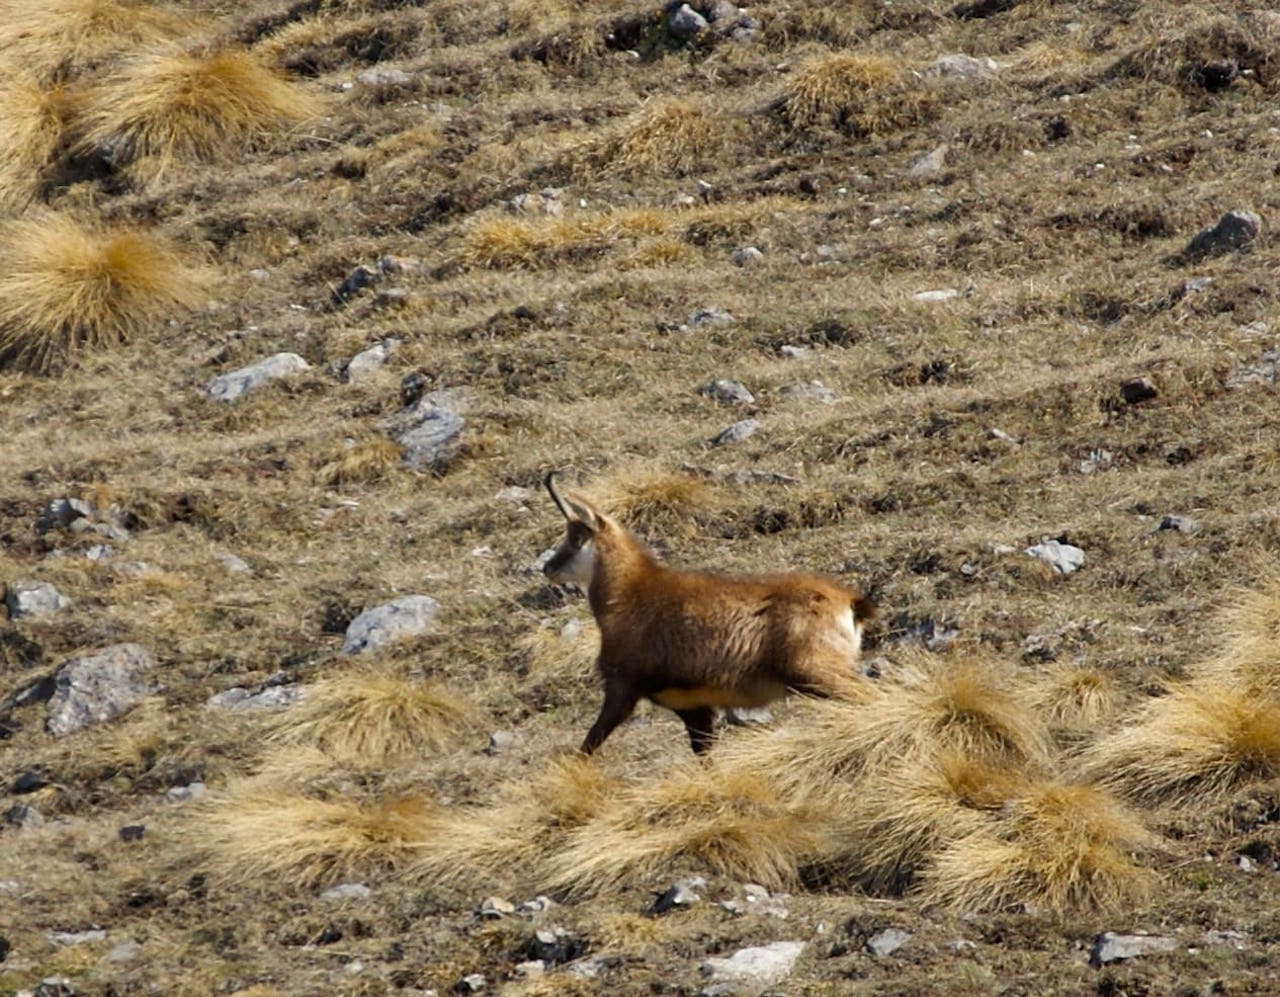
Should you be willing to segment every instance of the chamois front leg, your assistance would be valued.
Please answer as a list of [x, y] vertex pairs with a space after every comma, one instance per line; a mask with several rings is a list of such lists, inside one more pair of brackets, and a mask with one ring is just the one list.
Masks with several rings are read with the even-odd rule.
[[599, 715], [583, 741], [581, 748], [581, 753], [588, 756], [598, 749], [612, 732], [633, 713], [639, 699], [639, 695], [618, 685], [606, 684], [605, 697]]
[[691, 709], [675, 711], [684, 723], [688, 734], [691, 746], [695, 754], [700, 755], [706, 752], [712, 745], [714, 738], [714, 710], [710, 707], [700, 707]]

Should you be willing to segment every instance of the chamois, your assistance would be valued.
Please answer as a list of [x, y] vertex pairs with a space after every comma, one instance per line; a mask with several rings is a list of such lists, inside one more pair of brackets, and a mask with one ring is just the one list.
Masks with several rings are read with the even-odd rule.
[[561, 495], [550, 472], [544, 483], [566, 521], [566, 534], [543, 569], [550, 582], [584, 588], [602, 639], [597, 666], [606, 695], [598, 717], [581, 745], [582, 754], [592, 755], [644, 697], [675, 712], [684, 722], [693, 751], [700, 755], [712, 745], [715, 707], [761, 707], [791, 692], [856, 699], [863, 695], [865, 679], [855, 673], [864, 623], [876, 610], [871, 599], [831, 578], [805, 573], [736, 576], [674, 569], [661, 563], [635, 536], [576, 492]]

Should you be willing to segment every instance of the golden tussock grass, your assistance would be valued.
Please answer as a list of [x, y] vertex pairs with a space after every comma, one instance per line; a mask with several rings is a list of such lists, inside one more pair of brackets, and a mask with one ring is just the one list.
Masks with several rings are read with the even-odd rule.
[[428, 840], [422, 841], [408, 874], [431, 883], [469, 887], [478, 882], [542, 888], [547, 860], [559, 851], [571, 831], [599, 815], [609, 804], [615, 783], [593, 763], [576, 755], [552, 760], [540, 775], [510, 780], [502, 786], [498, 800], [487, 806], [440, 810]]
[[74, 114], [75, 99], [66, 86], [54, 84], [42, 84], [34, 76], [16, 75], [0, 80], [0, 208], [22, 209], [36, 199], [49, 178], [47, 172], [56, 159], [63, 146], [67, 124]]
[[90, 151], [109, 147], [118, 161], [145, 160], [154, 174], [161, 174], [179, 160], [215, 160], [238, 151], [256, 139], [319, 116], [324, 106], [321, 98], [285, 78], [250, 52], [218, 48], [207, 53], [155, 51], [127, 60], [87, 93], [79, 122], [81, 146]]
[[0, 250], [6, 261], [0, 280], [0, 360], [24, 370], [43, 372], [64, 362], [82, 350], [101, 350], [118, 344], [199, 301], [205, 282], [202, 273], [186, 265], [175, 248], [160, 237], [142, 232], [84, 225], [64, 215], [42, 212], [8, 223], [0, 232]]
[[344, 446], [336, 456], [321, 463], [316, 472], [318, 480], [329, 486], [338, 486], [350, 484], [367, 484], [384, 480], [392, 475], [401, 465], [403, 450], [399, 444], [384, 436], [374, 436], [352, 441]]
[[811, 61], [799, 69], [789, 83], [780, 106], [787, 123], [794, 128], [826, 127], [850, 131], [857, 135], [871, 135], [917, 124], [926, 119], [934, 104], [932, 96], [919, 80], [904, 69], [900, 60], [849, 53], [837, 53]]
[[550, 880], [573, 895], [585, 896], [626, 885], [651, 885], [685, 867], [777, 888], [795, 882], [799, 864], [818, 850], [821, 839], [812, 815], [786, 805], [769, 785], [768, 778], [739, 770], [732, 772], [694, 762], [679, 767], [660, 778], [621, 788], [601, 812], [571, 832], [545, 866]]
[[1018, 769], [974, 759], [957, 752], [943, 751], [937, 757], [910, 760], [869, 775], [858, 792], [846, 798], [845, 805], [824, 814], [828, 843], [818, 863], [824, 873], [839, 879], [853, 880], [868, 890], [900, 890], [914, 879], [923, 865], [943, 846], [981, 830], [1010, 797], [1026, 785], [1026, 778]]
[[734, 118], [706, 110], [693, 101], [683, 98], [664, 98], [653, 100], [605, 135], [578, 146], [568, 155], [575, 175], [581, 182], [601, 177], [687, 176], [713, 161], [723, 158], [732, 145], [741, 126]]
[[431, 756], [451, 746], [476, 716], [476, 707], [430, 682], [364, 666], [311, 684], [302, 702], [279, 717], [269, 739], [287, 745], [314, 746], [340, 763], [356, 767], [377, 767]]
[[640, 242], [633, 251], [622, 258], [619, 262], [620, 269], [635, 270], [640, 269], [669, 267], [689, 263], [697, 254], [687, 243], [675, 238], [661, 237]]
[[369, 803], [346, 799], [321, 799], [285, 792], [253, 792], [220, 800], [199, 809], [185, 829], [196, 849], [204, 854], [209, 869], [221, 879], [244, 885], [287, 883], [306, 887], [396, 867], [412, 857], [423, 838], [429, 838], [438, 812], [434, 804], [416, 797]]
[[1258, 588], [1237, 593], [1218, 618], [1221, 635], [1218, 652], [1195, 668], [1196, 675], [1233, 681], [1265, 697], [1280, 698], [1280, 579], [1270, 579]]
[[947, 844], [921, 876], [920, 892], [923, 902], [963, 913], [988, 912], [1026, 903], [1059, 914], [1072, 910], [1121, 908], [1139, 905], [1149, 893], [1153, 875], [1134, 860], [1133, 853], [1149, 848], [1155, 839], [1136, 816], [1108, 794], [1094, 787], [1046, 782], [1033, 785], [1006, 804], [999, 815], [982, 828]]
[[1029, 692], [1035, 707], [1052, 729], [1069, 733], [1090, 731], [1096, 729], [1099, 723], [1113, 715], [1117, 707], [1118, 693], [1109, 674], [1102, 669], [1077, 666], [1067, 666], [1054, 669], [1036, 681]]
[[651, 533], [661, 536], [688, 534], [695, 528], [698, 517], [714, 512], [718, 497], [715, 491], [705, 480], [688, 473], [667, 471], [661, 468], [643, 468], [593, 484], [586, 492], [623, 524], [639, 533]]
[[1015, 685], [1010, 671], [982, 661], [953, 663], [922, 663], [923, 671], [902, 680], [869, 687], [866, 700], [858, 703], [828, 702], [814, 704], [787, 729], [754, 733], [733, 739], [718, 749], [721, 762], [732, 769], [759, 773], [787, 799], [798, 802], [810, 800], [846, 801], [862, 792], [862, 780], [869, 771], [883, 771], [904, 761], [933, 759], [948, 751], [976, 761], [1039, 768], [1048, 763], [1049, 735], [1036, 712]]
[[1173, 687], [1167, 694], [1146, 704], [1123, 726], [1082, 750], [1079, 761], [1084, 772], [1099, 783], [1138, 799], [1167, 801], [1186, 806], [1202, 806], [1220, 800], [1243, 784], [1280, 775], [1280, 701], [1233, 682], [1204, 681]]
[[30, 0], [4, 0], [0, 5], [0, 52], [44, 80], [64, 76], [89, 66], [110, 55], [135, 50], [138, 46], [155, 44], [189, 36], [202, 28], [204, 22], [189, 12], [141, 0], [51, 0], [43, 4]]

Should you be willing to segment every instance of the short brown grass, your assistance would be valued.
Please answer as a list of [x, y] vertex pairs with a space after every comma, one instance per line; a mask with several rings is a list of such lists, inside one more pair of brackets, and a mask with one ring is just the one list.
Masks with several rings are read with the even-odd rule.
[[394, 867], [411, 858], [419, 842], [430, 836], [436, 807], [417, 797], [364, 804], [350, 799], [319, 799], [282, 792], [234, 796], [203, 807], [187, 827], [196, 848], [206, 853], [208, 866], [219, 878], [245, 885], [273, 886], [281, 883], [309, 887]]
[[1080, 756], [1084, 771], [1102, 784], [1139, 799], [1168, 801], [1185, 806], [1199, 806], [1218, 801], [1243, 784], [1280, 775], [1280, 699], [1259, 695], [1241, 684], [1219, 681], [1204, 681], [1173, 687], [1168, 694], [1144, 705], [1126, 724], [1087, 747]]
[[649, 533], [659, 536], [687, 534], [695, 528], [698, 520], [715, 512], [718, 497], [712, 487], [703, 479], [689, 473], [668, 471], [660, 467], [648, 467], [618, 475], [588, 489], [593, 498], [627, 527], [642, 534]]
[[216, 49], [206, 53], [158, 50], [127, 60], [88, 93], [80, 120], [81, 146], [90, 152], [108, 148], [116, 161], [146, 160], [152, 173], [162, 174], [179, 160], [215, 160], [239, 151], [256, 139], [318, 116], [324, 106], [320, 98], [264, 64], [255, 54], [233, 49]]
[[875, 134], [913, 125], [923, 121], [933, 106], [932, 96], [917, 79], [905, 71], [900, 60], [849, 53], [837, 53], [813, 60], [801, 67], [790, 81], [780, 106], [787, 123], [797, 129], [820, 127], [849, 131], [858, 136]]
[[29, 0], [6, 0], [0, 7], [0, 52], [46, 81], [77, 73], [110, 55], [135, 50], [139, 46], [161, 43], [190, 35], [200, 29], [201, 21], [189, 12], [141, 0], [50, 0], [46, 3], [34, 3]]
[[812, 816], [787, 806], [769, 785], [767, 778], [741, 771], [728, 772], [694, 762], [679, 767], [661, 778], [644, 781], [620, 790], [606, 809], [567, 835], [563, 848], [547, 860], [547, 869], [551, 882], [575, 895], [590, 895], [626, 884], [652, 886], [681, 869], [692, 869], [775, 887], [794, 882], [800, 862], [817, 850], [820, 839]]
[[136, 231], [85, 225], [64, 215], [40, 212], [9, 223], [0, 232], [0, 249], [6, 262], [0, 277], [0, 361], [28, 371], [46, 371], [75, 356], [79, 351], [106, 349], [197, 303], [205, 282], [200, 271], [186, 265], [175, 248], [160, 237]]
[[1024, 904], [1060, 914], [1071, 910], [1114, 909], [1136, 905], [1147, 895], [1152, 875], [1132, 859], [1132, 852], [1149, 847], [1154, 839], [1140, 821], [1117, 801], [1097, 788], [1048, 782], [1034, 785], [1007, 803], [996, 819], [945, 847], [921, 877], [921, 894], [924, 902], [962, 913], [987, 912]]
[[474, 706], [431, 682], [410, 677], [369, 666], [348, 670], [310, 685], [302, 702], [279, 717], [270, 739], [284, 744], [316, 747], [343, 765], [377, 768], [429, 757], [454, 744], [461, 733], [477, 715]]

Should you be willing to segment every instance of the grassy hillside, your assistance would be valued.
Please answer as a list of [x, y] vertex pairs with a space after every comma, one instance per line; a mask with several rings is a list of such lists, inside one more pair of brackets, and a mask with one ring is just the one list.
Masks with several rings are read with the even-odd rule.
[[[245, 4], [6, 0], [0, 7], [0, 583], [50, 582], [70, 601], [55, 613], [6, 620], [0, 641], [0, 995], [62, 975], [76, 994], [444, 994], [473, 972], [507, 993], [699, 993], [705, 958], [777, 939], [806, 942], [786, 994], [1275, 992], [1280, 795], [1277, 322], [1280, 16], [1240, 2], [1014, 0], [691, 4], [713, 20], [686, 37], [655, 2], [307, 0]], [[867, 703], [781, 705], [765, 730], [727, 729], [706, 762], [693, 763], [676, 717], [645, 709], [588, 763], [571, 754], [599, 707], [591, 617], [582, 597], [549, 588], [532, 566], [563, 526], [539, 483], [552, 468], [617, 514], [671, 561], [726, 570], [815, 569], [870, 588], [882, 610], [864, 655], [879, 679]], [[131, 641], [155, 657], [148, 696], [114, 720], [56, 738], [36, 691], [70, 657]], [[342, 655], [344, 630], [361, 611], [415, 593], [442, 605], [429, 631], [365, 655]], [[454, 449], [418, 470], [397, 439], [423, 393], [466, 420]], [[1170, 935], [1174, 951], [1091, 969], [1088, 946], [1105, 929]], [[212, 379], [283, 352], [308, 365], [230, 402], [209, 395]], [[1261, 217], [1257, 236], [1205, 252], [1191, 240], [1233, 209]], [[655, 894], [689, 874], [706, 878], [698, 904], [644, 918]], [[1065, 577], [1024, 552], [1047, 538], [1082, 548], [1084, 567]], [[276, 691], [286, 709], [236, 712], [208, 701], [232, 688]], [[489, 920], [476, 913], [487, 896], [522, 903], [542, 894], [557, 905]], [[784, 919], [741, 899], [749, 882], [789, 893]], [[913, 934], [893, 956], [871, 956], [863, 943], [886, 926]], [[698, 390], [717, 378], [740, 380], [755, 400], [725, 403]], [[349, 360], [381, 342], [386, 363], [348, 372]], [[759, 428], [742, 442], [709, 442], [747, 417]], [[85, 517], [48, 521], [58, 499], [77, 499]], [[335, 901], [322, 891], [354, 880], [373, 893]]]

